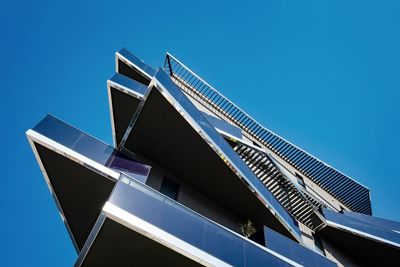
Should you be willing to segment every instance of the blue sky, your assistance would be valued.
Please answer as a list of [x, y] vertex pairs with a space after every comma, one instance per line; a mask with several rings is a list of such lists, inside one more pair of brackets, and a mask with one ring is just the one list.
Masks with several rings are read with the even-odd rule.
[[367, 186], [371, 189], [373, 211], [375, 215], [400, 221], [399, 171], [400, 101], [400, 1], [285, 1], [277, 0], [256, 2], [176, 1], [111, 1], [107, 4], [100, 1], [85, 2], [81, 1], [60, 3], [35, 1], [3, 3], [0, 11], [1, 111], [3, 145], [0, 203], [1, 266], [71, 266], [77, 257], [26, 139], [25, 131], [39, 121], [46, 113], [50, 113], [111, 144], [111, 131], [105, 82], [114, 73], [114, 53], [122, 47], [126, 47], [154, 67], [161, 65], [165, 52], [169, 51], [199, 74], [264, 125]]

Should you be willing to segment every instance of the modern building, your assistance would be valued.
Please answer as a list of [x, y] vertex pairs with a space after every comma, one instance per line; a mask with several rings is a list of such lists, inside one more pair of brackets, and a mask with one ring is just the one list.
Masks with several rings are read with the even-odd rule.
[[154, 69], [123, 48], [116, 54], [116, 73], [107, 83], [112, 130], [114, 145], [109, 145], [50, 115], [46, 117], [26, 133], [43, 175], [58, 207], [78, 256], [75, 266], [322, 266], [400, 266], [400, 223], [372, 216], [370, 190], [352, 178], [327, 164], [263, 126], [171, 55], [167, 53], [163, 68]]

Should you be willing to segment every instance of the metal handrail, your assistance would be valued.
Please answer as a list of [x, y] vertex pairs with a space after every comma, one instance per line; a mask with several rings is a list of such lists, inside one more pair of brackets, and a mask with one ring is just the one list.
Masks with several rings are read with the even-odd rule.
[[[271, 151], [283, 159], [305, 176], [312, 180], [352, 210], [362, 213], [368, 214], [372, 214], [369, 189], [360, 183], [323, 162], [305, 151], [264, 127], [239, 108], [210, 85], [171, 55], [167, 53], [166, 59], [164, 65], [165, 70], [176, 84], [187, 93], [214, 112], [222, 118], [238, 126], [244, 130], [244, 134], [252, 140], [259, 142], [265, 146]], [[333, 181], [331, 180], [341, 181], [333, 186], [329, 185], [327, 181]], [[358, 191], [358, 194], [345, 194], [353, 190]]]

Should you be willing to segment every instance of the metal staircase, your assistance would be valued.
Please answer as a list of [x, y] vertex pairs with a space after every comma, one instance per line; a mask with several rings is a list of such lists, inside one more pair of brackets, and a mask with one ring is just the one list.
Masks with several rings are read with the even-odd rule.
[[232, 123], [243, 130], [243, 134], [251, 140], [263, 145], [286, 162], [296, 169], [299, 173], [308, 178], [351, 210], [357, 212], [367, 214], [372, 214], [369, 189], [364, 186], [355, 180], [330, 166], [264, 127], [252, 118], [228, 99], [189, 69], [175, 58], [167, 53], [164, 65], [164, 70], [169, 74], [171, 78], [182, 90], [221, 118]]
[[299, 221], [315, 231], [319, 230], [325, 223], [322, 216], [319, 211], [322, 207], [326, 207], [323, 203], [304, 190], [297, 186], [288, 178], [284, 175], [266, 153], [257, 150], [243, 144], [237, 144], [234, 149], [254, 173], [269, 190], [288, 212]]

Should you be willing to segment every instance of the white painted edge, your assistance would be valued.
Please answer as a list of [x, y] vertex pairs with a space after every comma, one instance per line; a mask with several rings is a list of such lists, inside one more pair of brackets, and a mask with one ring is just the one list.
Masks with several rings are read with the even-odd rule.
[[100, 173], [107, 177], [117, 181], [120, 175], [120, 173], [113, 170], [107, 167], [96, 162], [91, 159], [80, 154], [75, 151], [64, 146], [41, 134], [31, 129], [29, 129], [26, 133], [29, 139], [33, 140], [32, 141], [42, 145], [47, 148], [54, 151], [59, 154], [64, 156], [82, 165], [87, 166], [98, 171]]
[[281, 223], [292, 235], [301, 245], [303, 241], [302, 241], [301, 234], [298, 234], [282, 216], [278, 212], [272, 204], [261, 194], [257, 188], [252, 186], [248, 180], [244, 177], [246, 177], [240, 170], [235, 163], [231, 162], [224, 152], [220, 148], [209, 136], [206, 132], [203, 131], [201, 127], [197, 122], [193, 120], [186, 110], [181, 105], [169, 92], [160, 81], [158, 81], [156, 77], [153, 77], [150, 83], [149, 87], [153, 86], [155, 85], [157, 90], [163, 95], [166, 99], [196, 131], [210, 146], [219, 156], [223, 158], [225, 162], [238, 177], [243, 180], [248, 184], [248, 187], [264, 205]]
[[205, 266], [232, 266], [215, 257], [191, 245], [161, 229], [137, 217], [113, 204], [107, 201], [103, 207], [103, 211], [107, 217], [151, 239], [193, 260]]
[[36, 148], [35, 143], [39, 144], [77, 163], [97, 172], [102, 175], [106, 178], [116, 181], [118, 180], [120, 174], [70, 149], [58, 143], [35, 131], [30, 128], [26, 133], [27, 137], [39, 166], [42, 174], [44, 178], [49, 191], [55, 202], [61, 218], [65, 226], [74, 246], [75, 250], [79, 253], [79, 249], [73, 234], [64, 214], [63, 210], [56, 194], [52, 186], [48, 175], [45, 169], [42, 161], [40, 157]]
[[[132, 66], [137, 70], [148, 78], [150, 79], [153, 77], [151, 76], [142, 70], [142, 69], [132, 62], [118, 52], [116, 52], [116, 58], [118, 58], [122, 60], [123, 62], [128, 64]], [[145, 64], [147, 65], [146, 62]]]
[[76, 241], [73, 235], [70, 227], [67, 221], [57, 196], [51, 185], [50, 180], [45, 169], [37, 150], [32, 139], [29, 134], [28, 135], [29, 129], [26, 133], [29, 142], [33, 152], [37, 161], [42, 174], [44, 178], [49, 191], [54, 200], [60, 216], [63, 223], [66, 228], [69, 235], [72, 241], [74, 247], [77, 253], [79, 253], [79, 249]]
[[144, 96], [144, 95], [131, 89], [127, 87], [117, 83], [111, 80], [107, 80], [107, 85], [110, 86], [111, 86], [121, 91], [122, 92], [126, 93], [131, 96], [132, 96], [140, 100], [142, 100]]
[[[59, 210], [62, 219], [78, 252], [77, 246], [59, 203], [43, 165], [34, 145], [34, 142], [38, 143], [51, 150], [84, 166], [88, 166], [92, 169], [96, 169], [97, 171], [114, 180], [118, 180], [120, 176], [120, 173], [114, 171], [78, 153], [62, 145], [31, 129], [29, 129], [26, 134], [34, 152], [49, 189], [55, 200]], [[108, 202], [108, 203], [116, 208], [112, 209], [115, 215], [112, 219], [117, 221], [132, 229], [132, 226], [139, 225], [145, 226], [144, 229], [133, 229], [167, 246], [178, 246], [175, 250], [189, 257], [191, 257], [189, 252], [181, 251], [185, 246], [186, 244], [190, 246], [195, 253], [192, 257], [203, 256], [197, 260], [193, 259], [206, 266], [231, 266], [204, 252], [156, 227], [142, 220], [131, 214]], [[267, 252], [294, 266], [303, 266], [269, 249], [256, 244], [254, 244]], [[165, 237], [168, 240], [158, 240], [157, 236]], [[112, 213], [107, 213], [106, 205], [105, 204], [103, 211], [112, 216]], [[130, 220], [132, 223], [132, 217], [134, 223], [129, 224]], [[148, 232], [149, 228], [154, 232]], [[167, 241], [171, 241], [166, 243], [163, 241]], [[157, 233], [161, 234], [156, 236]]]

